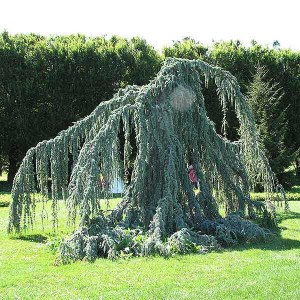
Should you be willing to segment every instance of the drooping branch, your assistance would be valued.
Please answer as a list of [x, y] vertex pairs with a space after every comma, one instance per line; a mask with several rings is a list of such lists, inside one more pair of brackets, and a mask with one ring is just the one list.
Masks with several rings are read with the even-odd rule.
[[[148, 237], [140, 251], [147, 253], [152, 250], [166, 252], [162, 241], [169, 237], [170, 241], [186, 240], [187, 236], [197, 240], [189, 230], [200, 230], [214, 235], [226, 244], [234, 237], [242, 238], [239, 228], [247, 225], [251, 239], [255, 236], [263, 236], [264, 232], [253, 225], [256, 233], [250, 232], [250, 225], [241, 219], [247, 214], [253, 216], [255, 207], [272, 217], [273, 212], [268, 205], [255, 203], [250, 198], [250, 188], [257, 182], [263, 183], [266, 192], [271, 193], [274, 187], [274, 176], [261, 147], [253, 116], [235, 78], [230, 73], [201, 61], [192, 61], [180, 59], [167, 59], [159, 74], [148, 85], [141, 87], [129, 87], [115, 95], [112, 100], [100, 104], [91, 115], [78, 122], [52, 140], [43, 142], [29, 150], [19, 170], [14, 182], [10, 215], [9, 231], [19, 231], [23, 227], [33, 224], [35, 203], [32, 194], [38, 190], [45, 200], [49, 199], [48, 182], [51, 178], [51, 193], [53, 225], [57, 226], [57, 205], [60, 198], [65, 197], [70, 221], [74, 223], [79, 214], [81, 231], [71, 240], [86, 246], [81, 250], [83, 255], [99, 245], [101, 253], [116, 253], [114, 248], [119, 238], [124, 235], [114, 227], [140, 228]], [[240, 124], [240, 141], [232, 142], [216, 133], [215, 127], [208, 117], [202, 91], [211, 79], [215, 83], [224, 117], [223, 126], [226, 130], [226, 113], [229, 105], [233, 106]], [[125, 190], [122, 202], [106, 217], [101, 215], [99, 203], [100, 198], [109, 196], [110, 190], [107, 184], [99, 185], [99, 177], [104, 178], [108, 182], [113, 182], [128, 166], [133, 166], [131, 182]], [[191, 163], [195, 169], [200, 187], [200, 191], [196, 196], [187, 174], [187, 163]], [[238, 217], [220, 218], [219, 207], [221, 197], [226, 204], [226, 214], [239, 213]], [[124, 145], [120, 141], [120, 123], [123, 127]], [[136, 143], [136, 151], [132, 145], [132, 135]], [[69, 170], [72, 162], [71, 177]]]

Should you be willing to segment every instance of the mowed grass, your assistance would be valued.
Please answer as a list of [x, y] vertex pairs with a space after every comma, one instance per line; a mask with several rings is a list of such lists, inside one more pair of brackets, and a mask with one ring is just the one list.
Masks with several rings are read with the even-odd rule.
[[5, 207], [9, 206], [9, 205], [11, 198], [10, 194], [7, 192], [0, 192], [0, 207]]
[[[286, 199], [289, 201], [300, 201], [300, 186], [295, 185], [290, 189], [285, 191]], [[251, 193], [251, 198], [253, 199], [260, 200], [264, 200], [266, 197], [266, 193]], [[280, 195], [282, 194], [278, 193], [279, 198], [282, 196]]]
[[0, 181], [7, 181], [7, 172], [3, 171], [1, 175], [0, 173]]
[[[112, 261], [105, 259], [97, 259], [95, 263], [77, 262], [69, 265], [57, 266], [53, 264], [55, 256], [47, 245], [45, 240], [51, 236], [51, 221], [46, 224], [44, 233], [41, 229], [36, 229], [27, 235], [16, 238], [9, 237], [6, 233], [8, 210], [7, 206], [0, 208], [0, 299], [300, 299], [300, 202], [290, 202], [291, 211], [287, 213], [279, 212], [278, 217], [280, 232], [274, 234], [274, 238], [268, 244], [246, 245], [204, 255], [196, 255], [176, 256], [166, 259], [159, 257], [123, 259]], [[58, 235], [63, 234], [69, 230], [65, 225], [66, 219], [65, 212], [62, 206], [60, 210], [60, 225]], [[114, 200], [113, 206], [119, 200]]]

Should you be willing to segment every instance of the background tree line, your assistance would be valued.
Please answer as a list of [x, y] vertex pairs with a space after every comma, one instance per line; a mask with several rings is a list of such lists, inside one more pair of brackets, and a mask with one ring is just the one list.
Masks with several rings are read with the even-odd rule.
[[88, 38], [82, 35], [62, 36], [50, 38], [32, 34], [12, 36], [5, 32], [0, 37], [0, 136], [1, 140], [0, 147], [1, 156], [6, 158], [8, 162], [8, 181], [12, 181], [21, 160], [29, 148], [38, 142], [56, 136], [58, 132], [66, 128], [74, 122], [90, 113], [101, 101], [108, 100], [120, 88], [130, 84], [144, 85], [159, 70], [161, 61], [159, 54], [141, 38], [134, 38], [130, 40], [114, 37], [108, 39], [104, 37]]
[[[22, 158], [30, 147], [42, 140], [51, 138], [74, 122], [90, 113], [101, 101], [108, 100], [120, 88], [130, 84], [144, 85], [158, 72], [165, 57], [176, 57], [192, 59], [201, 59], [224, 68], [236, 76], [244, 93], [248, 93], [250, 103], [254, 109], [264, 143], [274, 171], [280, 176], [292, 160], [297, 161], [296, 152], [300, 145], [299, 127], [300, 123], [300, 52], [280, 48], [277, 42], [272, 49], [253, 43], [249, 48], [236, 41], [215, 43], [209, 48], [189, 38], [175, 42], [160, 53], [140, 37], [129, 39], [114, 36], [110, 38], [102, 37], [88, 38], [82, 35], [47, 37], [33, 34], [25, 35], [13, 35], [3, 32], [0, 36], [0, 167], [8, 165], [8, 179], [11, 183]], [[221, 132], [222, 117], [216, 93], [209, 87], [205, 92], [210, 118], [215, 122], [217, 130]], [[237, 125], [226, 129], [228, 138], [233, 139], [238, 138]], [[229, 123], [237, 124], [234, 114], [228, 111]]]

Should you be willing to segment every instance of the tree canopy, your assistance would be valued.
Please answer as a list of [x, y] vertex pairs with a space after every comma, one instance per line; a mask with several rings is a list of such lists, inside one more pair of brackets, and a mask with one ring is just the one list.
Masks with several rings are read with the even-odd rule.
[[129, 40], [114, 36], [109, 39], [104, 37], [90, 38], [80, 35], [46, 37], [34, 34], [26, 35], [10, 35], [5, 32], [0, 35], [0, 111], [1, 115], [0, 122], [0, 153], [9, 158], [9, 181], [12, 181], [20, 162], [28, 149], [41, 140], [54, 137], [57, 133], [81, 118], [92, 112], [95, 107], [102, 101], [110, 99], [116, 91], [120, 88], [133, 83], [141, 85], [146, 83], [156, 74], [160, 66], [160, 59], [158, 53], [144, 40], [137, 37]]
[[[176, 41], [169, 47], [164, 48], [162, 55], [143, 39], [136, 37], [130, 40], [115, 36], [108, 38], [103, 36], [94, 38], [78, 35], [46, 37], [34, 34], [22, 35], [13, 35], [3, 32], [0, 36], [0, 139], [0, 155], [9, 163], [9, 181], [11, 182], [27, 150], [41, 140], [52, 138], [60, 131], [91, 112], [102, 101], [110, 99], [117, 90], [131, 84], [144, 85], [158, 72], [163, 60], [167, 57], [174, 57], [190, 59], [199, 59], [226, 69], [236, 76], [241, 86], [241, 91], [245, 93], [258, 63], [268, 70], [266, 81], [275, 80], [284, 93], [277, 109], [286, 111], [288, 129], [284, 142], [285, 147], [292, 152], [300, 148], [298, 129], [300, 111], [299, 96], [299, 73], [300, 59], [299, 52], [283, 49], [276, 42], [273, 48], [264, 47], [254, 42], [248, 48], [238, 41], [214, 42], [212, 46], [207, 47], [189, 37], [180, 41]], [[209, 82], [209, 88], [203, 92], [207, 102], [207, 111], [210, 118], [216, 125], [217, 132], [221, 134], [222, 122], [222, 113], [213, 84]], [[233, 109], [228, 108], [227, 114], [228, 124], [226, 129], [227, 137], [232, 140], [238, 140], [238, 122]]]
[[290, 166], [293, 156], [285, 145], [285, 141], [287, 133], [287, 122], [286, 113], [287, 109], [282, 110], [281, 103], [283, 95], [282, 91], [277, 87], [279, 85], [266, 80], [267, 72], [264, 67], [258, 66], [251, 82], [248, 87], [247, 96], [248, 102], [251, 108], [254, 113], [260, 136], [262, 143], [265, 147], [267, 156], [270, 162], [270, 165], [272, 169], [277, 175], [280, 182], [284, 183], [284, 169]]
[[[228, 245], [241, 241], [265, 240], [268, 232], [244, 217], [254, 218], [258, 214], [262, 214], [265, 224], [275, 225], [274, 207], [270, 200], [270, 196], [276, 185], [275, 178], [260, 144], [253, 115], [235, 77], [228, 72], [198, 60], [166, 59], [161, 70], [149, 84], [142, 86], [128, 86], [117, 93], [111, 100], [103, 102], [89, 115], [62, 132], [55, 138], [40, 143], [28, 151], [14, 180], [8, 230], [12, 232], [32, 227], [34, 222], [36, 202], [34, 196], [37, 191], [42, 195], [44, 201], [51, 201], [53, 228], [57, 226], [57, 213], [61, 195], [65, 199], [70, 222], [74, 224], [76, 217], [80, 217], [80, 228], [60, 245], [60, 260], [64, 262], [80, 259], [94, 260], [98, 256], [116, 257], [120, 251], [122, 242], [129, 234], [132, 241], [136, 241], [139, 232], [143, 233], [142, 241], [128, 250], [137, 255], [155, 253], [166, 255], [171, 251], [186, 252], [194, 245], [198, 247], [215, 247], [218, 243]], [[232, 106], [239, 122], [239, 141], [231, 141], [216, 132], [214, 123], [209, 119], [203, 92], [210, 82], [214, 83], [222, 111], [225, 129], [227, 108]], [[110, 182], [121, 176], [129, 165], [133, 165], [132, 180], [126, 189], [122, 202], [107, 216], [102, 214], [98, 199], [109, 196], [109, 188], [105, 185], [98, 186], [100, 175]], [[268, 197], [264, 203], [250, 200], [250, 188], [258, 182], [262, 185]], [[187, 164], [193, 164], [201, 191], [196, 196], [187, 174]], [[225, 207], [226, 217], [221, 217], [219, 209], [222, 202]], [[48, 182], [51, 178], [51, 198], [48, 197]], [[120, 129], [124, 137], [121, 146]], [[70, 179], [69, 172], [70, 161], [72, 165]], [[131, 144], [135, 140], [136, 150]]]

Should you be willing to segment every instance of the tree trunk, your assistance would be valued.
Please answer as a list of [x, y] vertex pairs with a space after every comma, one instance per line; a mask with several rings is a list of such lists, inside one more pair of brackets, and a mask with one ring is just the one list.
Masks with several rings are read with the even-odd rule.
[[17, 172], [18, 168], [17, 166], [18, 160], [16, 156], [16, 152], [14, 151], [12, 151], [9, 155], [9, 159], [8, 174], [7, 179], [8, 183], [12, 184], [15, 176]]
[[297, 158], [295, 162], [296, 162], [296, 174], [299, 178], [300, 176], [300, 158]]

